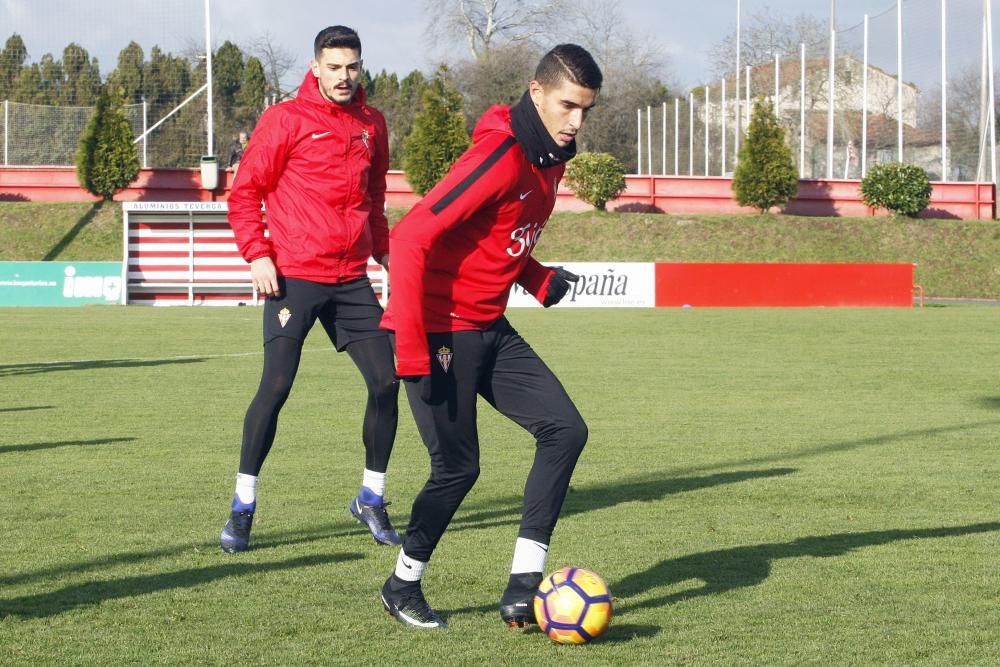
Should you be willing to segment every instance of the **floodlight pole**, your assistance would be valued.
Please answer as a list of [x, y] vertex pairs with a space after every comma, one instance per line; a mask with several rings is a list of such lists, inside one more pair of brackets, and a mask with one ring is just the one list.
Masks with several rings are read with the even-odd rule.
[[9, 127], [9, 100], [4, 99], [4, 166], [8, 165], [8, 149]]
[[834, 88], [836, 47], [835, 0], [830, 0], [829, 51], [828, 76], [828, 103], [827, 126], [827, 160], [826, 179], [833, 179], [834, 135], [834, 113], [835, 95]]
[[947, 134], [947, 35], [947, 0], [941, 0], [941, 70], [942, 74], [941, 95], [941, 181], [948, 181]]
[[734, 90], [735, 94], [735, 112], [734, 163], [738, 163], [738, 155], [740, 150], [741, 134], [740, 104], [741, 48], [741, 1], [737, 0], [737, 17], [736, 40], [736, 78]]
[[641, 107], [637, 111], [637, 175], [642, 175], [642, 118]]
[[861, 150], [861, 177], [864, 178], [867, 174], [867, 155], [868, 133], [869, 67], [869, 15], [864, 14], [863, 53], [863, 74], [862, 127]]
[[206, 54], [207, 110], [207, 156], [214, 156], [214, 119], [213, 96], [213, 66], [211, 42], [211, 33], [210, 0], [204, 0], [205, 18]]
[[903, 143], [904, 139], [903, 112], [904, 108], [902, 95], [903, 89], [902, 32], [902, 0], [897, 0], [897, 112], [898, 118], [897, 129], [898, 161], [903, 163], [904, 152]]
[[805, 179], [805, 100], [806, 78], [806, 46], [804, 42], [800, 44], [800, 107], [799, 166], [799, 179]]
[[995, 105], [995, 93], [993, 53], [992, 0], [985, 0], [986, 6], [987, 55], [988, 61], [988, 81], [989, 99], [988, 116], [990, 139], [991, 165], [991, 181], [995, 186], [997, 182], [996, 118]]

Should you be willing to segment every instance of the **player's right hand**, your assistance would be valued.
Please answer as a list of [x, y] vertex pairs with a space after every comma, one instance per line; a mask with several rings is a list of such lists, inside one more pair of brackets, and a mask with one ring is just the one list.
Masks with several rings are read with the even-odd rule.
[[252, 283], [255, 289], [260, 293], [270, 297], [276, 297], [281, 295], [277, 277], [277, 271], [272, 259], [268, 256], [264, 256], [251, 261], [250, 266]]

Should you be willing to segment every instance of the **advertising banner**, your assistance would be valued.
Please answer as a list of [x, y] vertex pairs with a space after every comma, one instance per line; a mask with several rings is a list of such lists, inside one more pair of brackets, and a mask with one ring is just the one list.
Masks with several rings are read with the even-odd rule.
[[[656, 283], [654, 263], [608, 262], [544, 262], [549, 266], [560, 266], [580, 276], [580, 281], [571, 285], [570, 290], [557, 307], [654, 307], [656, 299], [655, 290]], [[508, 300], [508, 307], [542, 307], [534, 297], [515, 284]]]
[[122, 286], [122, 262], [0, 262], [0, 306], [73, 306], [93, 304], [116, 304], [120, 302]]

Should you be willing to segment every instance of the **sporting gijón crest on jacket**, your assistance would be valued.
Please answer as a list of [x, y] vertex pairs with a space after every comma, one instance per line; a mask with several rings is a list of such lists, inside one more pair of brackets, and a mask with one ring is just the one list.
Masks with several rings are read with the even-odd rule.
[[[344, 282], [365, 276], [369, 257], [382, 258], [388, 251], [388, 224], [384, 214], [385, 176], [388, 169], [388, 139], [384, 117], [367, 103], [364, 88], [359, 86], [351, 103], [342, 106], [322, 97], [314, 74], [307, 72], [296, 98], [267, 108], [258, 123], [243, 155], [229, 200], [229, 219], [243, 258], [249, 262], [259, 257], [272, 256], [280, 275], [328, 283]], [[260, 208], [262, 199], [265, 204], [269, 237], [265, 237]]]
[[[391, 230], [390, 242], [392, 292], [382, 326], [396, 332], [398, 375], [426, 375], [430, 370], [425, 333], [487, 329], [502, 316], [514, 281], [541, 301], [553, 272], [530, 256], [554, 207], [557, 188], [570, 153], [558, 148], [542, 127], [541, 131], [552, 146], [523, 135], [538, 132], [517, 132], [512, 128], [512, 112], [529, 102], [526, 97], [518, 107], [493, 106], [480, 118], [473, 135], [473, 143], [442, 180]], [[529, 108], [535, 122], [542, 124], [533, 107]]]

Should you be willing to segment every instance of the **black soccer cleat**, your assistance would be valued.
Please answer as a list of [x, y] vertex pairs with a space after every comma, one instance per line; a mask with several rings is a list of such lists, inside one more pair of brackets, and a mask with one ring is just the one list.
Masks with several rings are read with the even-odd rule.
[[220, 535], [220, 545], [223, 551], [229, 553], [243, 552], [249, 548], [250, 533], [254, 514], [253, 510], [245, 510], [241, 511], [233, 510]]
[[511, 575], [507, 586], [500, 600], [500, 614], [503, 621], [508, 627], [522, 628], [537, 623], [534, 611], [534, 597], [543, 578], [542, 573], [522, 573]]
[[360, 497], [356, 497], [349, 505], [349, 511], [357, 520], [368, 528], [377, 543], [385, 545], [400, 545], [402, 541], [399, 535], [392, 525], [386, 510], [387, 502], [380, 505], [368, 505], [361, 502]]
[[423, 595], [419, 582], [402, 582], [390, 576], [382, 587], [381, 598], [385, 610], [399, 622], [412, 627], [426, 629], [445, 629], [447, 625], [441, 618], [429, 605]]

